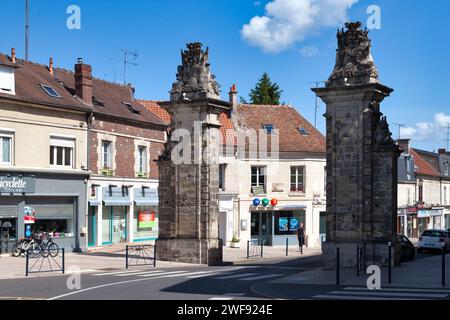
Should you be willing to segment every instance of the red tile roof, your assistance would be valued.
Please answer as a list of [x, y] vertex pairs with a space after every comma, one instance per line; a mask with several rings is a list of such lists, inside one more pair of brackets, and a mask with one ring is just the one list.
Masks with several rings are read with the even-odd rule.
[[439, 172], [429, 163], [420, 156], [414, 149], [410, 148], [410, 154], [414, 157], [414, 161], [415, 165], [417, 168], [416, 173], [420, 175], [424, 175], [438, 177], [440, 176]]
[[171, 119], [171, 117], [169, 113], [159, 105], [157, 101], [143, 100], [137, 100], [137, 102], [144, 106], [146, 108], [164, 122], [165, 125], [170, 125]]
[[[157, 125], [164, 125], [163, 121], [134, 100], [132, 90], [130, 86], [125, 86], [95, 78], [92, 79], [92, 84], [93, 96], [104, 105], [102, 106], [95, 105], [91, 106], [86, 104], [75, 96], [75, 81], [74, 72], [58, 68], [54, 68], [54, 76], [50, 73], [47, 66], [27, 61], [20, 59], [16, 59], [15, 70], [15, 95], [4, 94], [0, 93], [0, 97], [10, 99], [63, 108], [72, 109], [118, 118]], [[61, 98], [55, 98], [50, 96], [41, 88], [41, 84], [48, 85], [58, 92]], [[124, 106], [123, 102], [129, 103], [134, 108], [138, 110], [139, 114], [133, 113]], [[10, 59], [6, 55], [0, 54], [0, 63], [7, 64]]]
[[[293, 107], [286, 105], [256, 105], [244, 104], [238, 106], [237, 112], [238, 120], [240, 126], [250, 128], [257, 131], [263, 128], [263, 124], [272, 124], [274, 128], [279, 130], [279, 151], [284, 152], [303, 152], [324, 154], [326, 151], [326, 141], [324, 136], [313, 126]], [[309, 133], [309, 135], [302, 135], [298, 128], [305, 128]]]

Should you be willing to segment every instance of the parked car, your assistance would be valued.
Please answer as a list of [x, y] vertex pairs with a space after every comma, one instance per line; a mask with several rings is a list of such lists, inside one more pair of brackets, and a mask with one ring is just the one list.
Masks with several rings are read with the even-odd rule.
[[445, 230], [429, 229], [431, 230], [425, 230], [419, 238], [418, 247], [418, 252], [422, 252], [425, 250], [442, 250], [443, 247], [446, 252], [450, 247], [450, 241], [449, 232]]
[[397, 237], [398, 241], [401, 245], [401, 261], [404, 262], [414, 260], [416, 251], [415, 252], [415, 248], [413, 244], [406, 236], [402, 235], [398, 235]]

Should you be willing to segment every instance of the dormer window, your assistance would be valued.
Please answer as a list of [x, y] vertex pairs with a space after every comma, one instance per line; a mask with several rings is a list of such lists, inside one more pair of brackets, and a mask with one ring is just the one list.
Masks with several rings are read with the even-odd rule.
[[140, 111], [135, 108], [131, 103], [126, 102], [122, 102], [125, 107], [131, 112], [136, 114], [140, 114]]
[[56, 98], [61, 98], [61, 95], [54, 89], [50, 86], [48, 85], [40, 84], [41, 88], [50, 96]]
[[299, 127], [298, 129], [301, 135], [305, 136], [309, 136], [310, 135], [308, 130], [303, 127]]
[[1, 66], [0, 64], [0, 93], [15, 94], [15, 85], [14, 68], [6, 66]]
[[267, 135], [268, 134], [272, 134], [274, 132], [274, 128], [273, 124], [263, 124], [263, 127]]

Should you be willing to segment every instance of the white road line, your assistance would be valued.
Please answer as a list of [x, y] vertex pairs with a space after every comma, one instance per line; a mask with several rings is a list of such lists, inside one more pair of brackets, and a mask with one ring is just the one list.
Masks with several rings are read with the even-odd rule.
[[331, 291], [333, 292], [329, 292], [329, 294], [337, 294], [346, 295], [350, 294], [355, 295], [381, 296], [390, 297], [388, 296], [397, 297], [402, 297], [421, 298], [419, 297], [426, 298], [444, 298], [448, 296], [445, 294], [429, 294], [423, 293], [425, 294], [413, 293], [404, 293], [390, 292], [364, 291], [360, 292], [354, 291], [350, 292], [340, 291]]
[[146, 274], [159, 274], [167, 272], [168, 271], [164, 271], [156, 270], [158, 271], [154, 270], [156, 271], [137, 272], [133, 272], [124, 274], [118, 274], [113, 276], [117, 277], [121, 277], [132, 276]]
[[392, 298], [372, 297], [352, 296], [332, 295], [318, 295], [313, 297], [313, 298], [322, 299], [326, 299], [330, 300], [333, 299], [352, 300], [415, 300], [417, 299], [397, 298]]
[[[130, 271], [131, 270], [127, 270], [127, 271], [109, 272], [100, 273], [96, 274], [93, 274], [93, 276], [102, 276], [113, 275], [118, 274], [129, 273]], [[131, 271], [132, 272], [144, 271], [142, 270], [133, 270], [135, 271]]]
[[277, 277], [284, 275], [282, 274], [270, 274], [268, 275], [264, 275], [252, 277], [241, 279], [238, 280], [247, 281], [260, 280], [265, 279]]
[[[381, 291], [381, 292], [385, 291], [402, 292], [424, 292], [441, 293], [445, 293], [450, 294], [449, 290], [430, 289], [410, 288], [383, 288], [380, 290], [375, 290], [377, 291]], [[347, 287], [343, 289], [345, 290], [356, 291], [362, 291], [366, 290], [369, 291], [373, 291], [364, 288], [356, 287]]]
[[227, 276], [217, 277], [213, 279], [224, 280], [238, 278], [242, 277], [258, 275], [255, 273], [241, 273], [243, 274], [239, 274]]
[[214, 297], [207, 300], [218, 300], [218, 301], [222, 300], [229, 301], [227, 300], [231, 300], [234, 298], [230, 297]]
[[148, 278], [153, 277], [164, 278], [176, 276], [180, 276], [180, 274], [184, 274], [189, 273], [186, 271], [175, 271], [171, 272], [168, 272], [162, 275], [157, 274], [139, 275], [137, 276], [140, 277]]

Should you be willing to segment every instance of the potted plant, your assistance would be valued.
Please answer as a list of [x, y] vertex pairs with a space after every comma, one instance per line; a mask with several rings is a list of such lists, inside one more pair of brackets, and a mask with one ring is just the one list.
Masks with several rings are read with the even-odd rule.
[[240, 239], [235, 235], [234, 235], [231, 241], [230, 246], [232, 248], [240, 248]]

